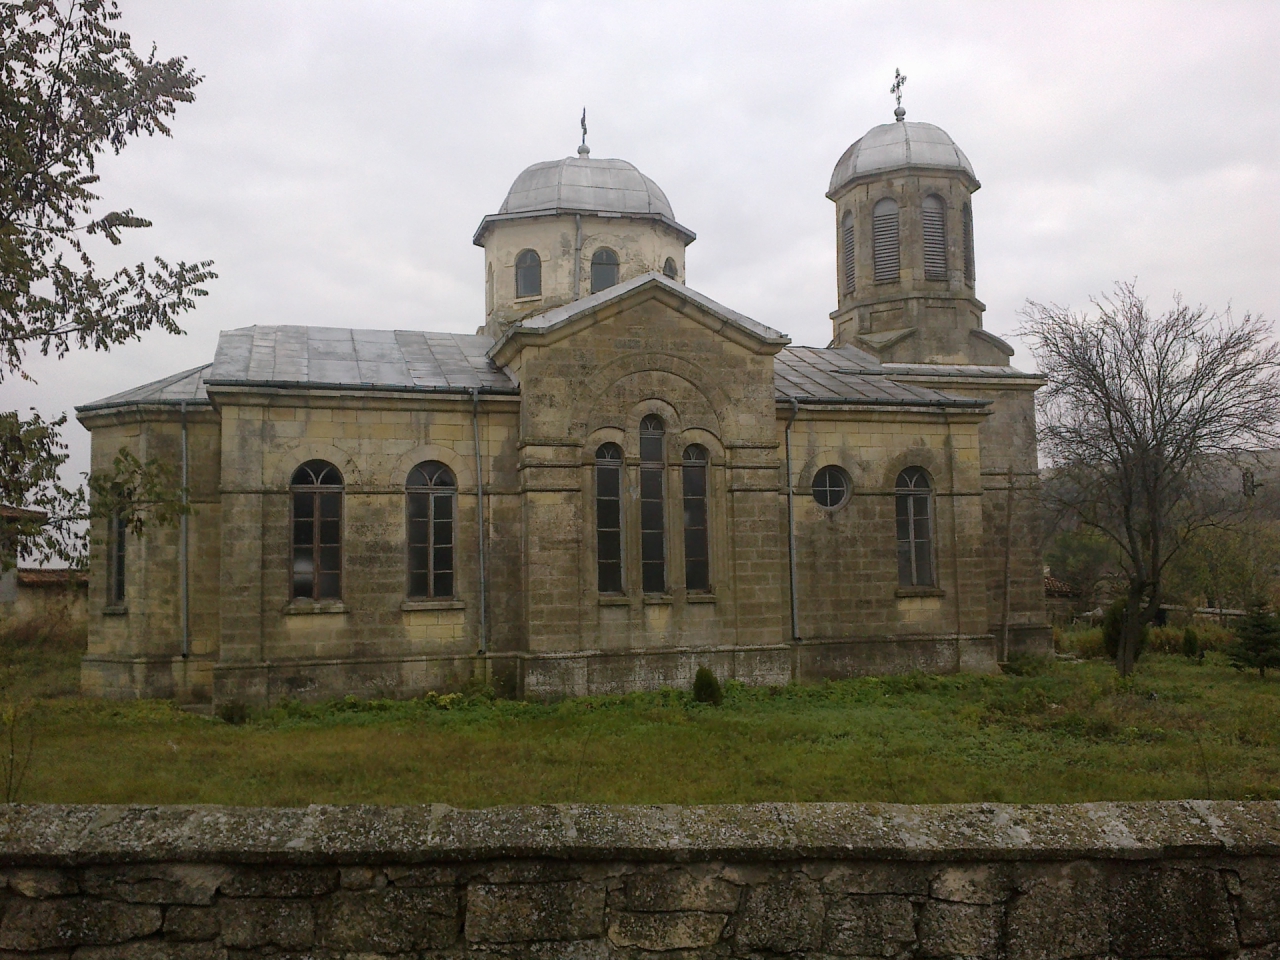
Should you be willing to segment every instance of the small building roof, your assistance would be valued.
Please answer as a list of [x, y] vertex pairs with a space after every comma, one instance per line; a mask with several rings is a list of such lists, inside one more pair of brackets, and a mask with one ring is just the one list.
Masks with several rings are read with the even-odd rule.
[[933, 406], [980, 409], [987, 405], [988, 401], [951, 395], [941, 391], [895, 380], [871, 355], [850, 346], [832, 348], [786, 347], [774, 357], [774, 380], [776, 397], [779, 402], [795, 399], [801, 403], [860, 404], [887, 406]]
[[837, 162], [831, 177], [828, 198], [850, 182], [865, 176], [908, 167], [919, 167], [961, 171], [978, 183], [970, 161], [945, 131], [933, 124], [902, 121], [877, 125], [849, 147]]
[[192, 406], [205, 405], [209, 403], [205, 385], [205, 377], [212, 364], [196, 367], [75, 408], [77, 412], [93, 412], [118, 407], [139, 404], [157, 404], [179, 406], [184, 402]]

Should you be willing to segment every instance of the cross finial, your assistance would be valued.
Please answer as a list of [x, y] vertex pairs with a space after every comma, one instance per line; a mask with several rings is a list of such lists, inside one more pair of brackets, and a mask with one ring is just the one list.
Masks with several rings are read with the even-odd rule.
[[895, 79], [889, 91], [895, 96], [896, 106], [895, 115], [896, 121], [902, 121], [905, 116], [905, 111], [902, 107], [902, 92], [908, 78], [901, 73], [900, 69], [895, 68]]
[[579, 155], [584, 157], [589, 156], [590, 150], [586, 143], [586, 139], [588, 130], [586, 116], [586, 109], [584, 105], [580, 123], [582, 131], [582, 142], [578, 149]]

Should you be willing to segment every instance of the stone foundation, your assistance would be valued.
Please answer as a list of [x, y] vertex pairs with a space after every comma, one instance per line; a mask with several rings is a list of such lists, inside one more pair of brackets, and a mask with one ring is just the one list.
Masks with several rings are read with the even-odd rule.
[[576, 960], [757, 957], [1086, 958], [1206, 957], [1272, 960], [1280, 955], [1280, 804], [1191, 801], [1067, 806], [974, 805], [933, 807], [827, 804], [678, 807], [544, 806], [461, 811], [446, 807], [255, 809], [201, 807], [0, 806], [0, 955], [8, 957], [143, 958], [536, 958]]

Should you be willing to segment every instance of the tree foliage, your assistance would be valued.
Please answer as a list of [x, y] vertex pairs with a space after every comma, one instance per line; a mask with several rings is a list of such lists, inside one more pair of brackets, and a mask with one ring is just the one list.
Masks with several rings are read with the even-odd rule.
[[1258, 669], [1260, 677], [1264, 677], [1268, 668], [1280, 669], [1280, 622], [1261, 602], [1255, 602], [1250, 605], [1245, 617], [1235, 627], [1236, 641], [1229, 646], [1226, 652], [1232, 664], [1238, 669]]
[[1115, 659], [1122, 675], [1131, 672], [1144, 628], [1158, 613], [1168, 566], [1196, 532], [1224, 521], [1240, 508], [1240, 492], [1222, 481], [1223, 464], [1247, 449], [1275, 442], [1280, 421], [1280, 353], [1261, 318], [1247, 314], [1238, 320], [1184, 304], [1177, 296], [1169, 311], [1155, 316], [1132, 284], [1120, 283], [1112, 295], [1093, 299], [1094, 315], [1028, 301], [1021, 330], [1048, 381], [1040, 396], [1040, 449], [1052, 468], [1052, 480], [1045, 488], [1054, 510], [1111, 541], [1127, 584], [1124, 624]]
[[[154, 46], [145, 58], [134, 51], [130, 36], [114, 28], [121, 15], [114, 0], [24, 0], [0, 4], [0, 309], [0, 376], [28, 376], [22, 367], [31, 349], [61, 358], [73, 349], [107, 350], [154, 328], [181, 334], [177, 319], [207, 293], [200, 285], [216, 277], [209, 261], [172, 263], [160, 257], [106, 273], [93, 260], [89, 237], [119, 246], [126, 231], [152, 225], [132, 210], [97, 210], [98, 160], [108, 151], [116, 155], [137, 135], [172, 135], [168, 123], [179, 104], [191, 102], [199, 79], [181, 57], [158, 59]], [[13, 411], [0, 413], [0, 466], [5, 478], [0, 498], [6, 516], [0, 520], [0, 562], [8, 566], [21, 558], [78, 562], [86, 552], [76, 522], [85, 519], [85, 493], [60, 486], [57, 472], [67, 459], [60, 435], [66, 416], [46, 421], [37, 414], [25, 419]], [[121, 452], [112, 475], [96, 479], [94, 509], [120, 510], [122, 491], [152, 496], [152, 502], [128, 508], [128, 520], [138, 533], [149, 520], [166, 521], [183, 499], [174, 487], [160, 488], [168, 475], [161, 464], [133, 462]], [[17, 508], [47, 512], [46, 524]]]

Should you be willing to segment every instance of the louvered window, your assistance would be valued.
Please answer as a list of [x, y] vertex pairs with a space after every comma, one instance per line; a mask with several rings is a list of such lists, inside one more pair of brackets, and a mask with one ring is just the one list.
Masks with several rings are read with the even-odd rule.
[[965, 203], [962, 210], [963, 218], [964, 264], [965, 280], [969, 285], [973, 285], [975, 281], [975, 265], [972, 212], [969, 204]]
[[924, 270], [925, 280], [947, 280], [947, 262], [945, 216], [945, 207], [942, 199], [936, 195], [929, 195], [924, 200], [922, 206], [922, 227]]
[[841, 235], [843, 262], [844, 284], [846, 295], [853, 295], [855, 291], [856, 272], [855, 245], [855, 219], [852, 211], [846, 211], [842, 219], [841, 228]]
[[621, 483], [623, 460], [622, 449], [615, 443], [606, 443], [597, 448], [595, 466], [598, 588], [599, 593], [619, 594], [623, 592], [622, 557]]
[[873, 243], [874, 277], [877, 282], [900, 280], [899, 214], [897, 202], [890, 198], [885, 198], [877, 202], [873, 210]]

